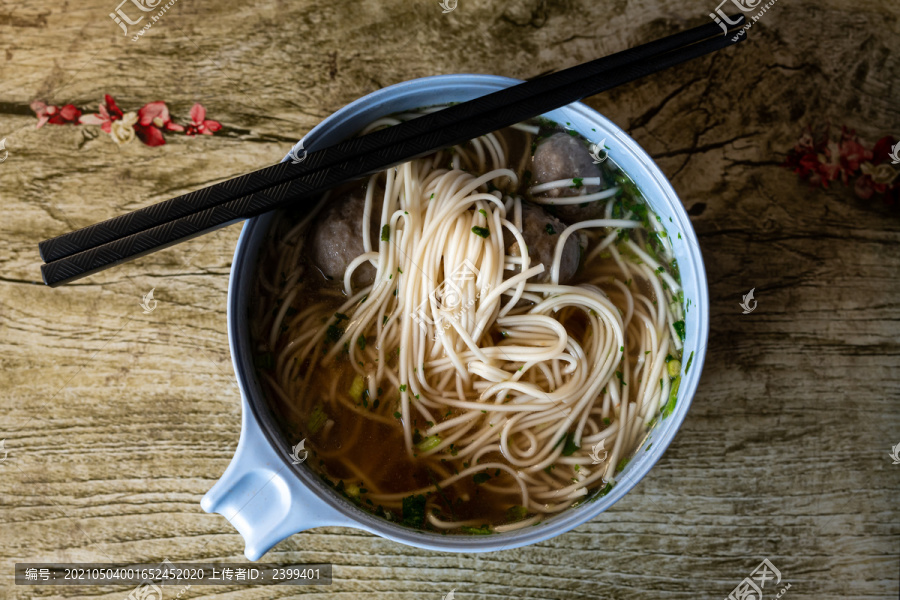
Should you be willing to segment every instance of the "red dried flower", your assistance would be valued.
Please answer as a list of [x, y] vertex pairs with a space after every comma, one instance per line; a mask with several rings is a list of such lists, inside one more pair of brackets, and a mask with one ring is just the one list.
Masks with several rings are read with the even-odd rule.
[[870, 160], [873, 154], [860, 143], [854, 131], [842, 127], [842, 137], [839, 147], [839, 151], [841, 167], [845, 171], [842, 175], [844, 181], [846, 184], [848, 175], [853, 173], [858, 170], [861, 163]]
[[111, 132], [112, 121], [122, 120], [123, 115], [123, 111], [116, 105], [115, 100], [108, 94], [104, 96], [104, 103], [99, 105], [99, 113], [93, 114], [86, 114], [80, 117], [79, 122], [83, 124], [100, 125], [102, 130], [107, 133]]
[[216, 131], [221, 130], [221, 124], [217, 121], [205, 119], [206, 114], [206, 110], [201, 104], [197, 103], [191, 108], [190, 115], [192, 120], [191, 124], [187, 126], [185, 133], [189, 136], [193, 136], [197, 134], [211, 135]]
[[72, 123], [77, 123], [81, 115], [81, 110], [71, 104], [67, 104], [60, 108], [54, 105], [48, 105], [41, 101], [35, 101], [30, 104], [31, 109], [35, 112], [39, 119], [36, 128], [40, 128], [46, 123], [60, 125]]
[[134, 128], [138, 136], [147, 146], [157, 146], [165, 144], [165, 140], [162, 133], [163, 129], [170, 131], [184, 131], [184, 127], [172, 122], [167, 106], [163, 101], [156, 101], [147, 104], [138, 111], [138, 121]]
[[876, 165], [883, 163], [888, 162], [891, 157], [892, 150], [897, 141], [893, 136], [885, 136], [878, 140], [875, 144], [872, 151], [872, 162]]
[[894, 204], [900, 197], [900, 171], [892, 166], [891, 153], [896, 142], [892, 136], [882, 137], [870, 151], [852, 130], [842, 127], [840, 143], [830, 140], [828, 128], [820, 129], [822, 133], [818, 138], [809, 126], [792, 150], [788, 152], [783, 165], [791, 169], [802, 178], [807, 179], [811, 185], [827, 188], [829, 182], [840, 178], [847, 186], [851, 177], [855, 177], [854, 192], [858, 197], [866, 200], [877, 194], [883, 195], [886, 204]]

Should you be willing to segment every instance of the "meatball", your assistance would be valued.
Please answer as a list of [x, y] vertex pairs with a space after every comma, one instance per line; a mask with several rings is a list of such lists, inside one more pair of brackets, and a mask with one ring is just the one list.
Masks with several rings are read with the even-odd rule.
[[[366, 188], [358, 188], [338, 196], [328, 202], [322, 213], [317, 218], [310, 236], [308, 253], [310, 261], [327, 277], [342, 282], [346, 270], [350, 263], [364, 252], [362, 233]], [[373, 248], [376, 249], [380, 238], [379, 229], [383, 195], [376, 190], [373, 200], [372, 214], [370, 216], [370, 238]], [[352, 280], [353, 286], [367, 286], [374, 282], [376, 269], [368, 262], [356, 268]]]
[[[596, 177], [601, 177], [602, 173], [598, 165], [594, 163], [589, 151], [584, 145], [580, 138], [564, 133], [556, 133], [540, 143], [534, 152], [532, 169], [536, 184], [566, 179]], [[588, 202], [585, 206], [579, 204], [561, 205], [546, 205], [550, 212], [569, 224], [585, 220], [602, 218], [605, 208], [605, 201]], [[602, 190], [602, 186], [585, 185], [579, 188], [569, 187], [551, 189], [539, 195], [551, 198], [576, 196], [596, 193]]]
[[[544, 283], [549, 282], [556, 245], [566, 225], [539, 206], [522, 202], [522, 234], [528, 250], [532, 266], [542, 263], [546, 269], [532, 280]], [[563, 248], [559, 272], [559, 284], [565, 284], [572, 280], [580, 264], [582, 236], [577, 232], [568, 238]], [[516, 256], [520, 255], [519, 244], [507, 230], [504, 238], [509, 254]]]

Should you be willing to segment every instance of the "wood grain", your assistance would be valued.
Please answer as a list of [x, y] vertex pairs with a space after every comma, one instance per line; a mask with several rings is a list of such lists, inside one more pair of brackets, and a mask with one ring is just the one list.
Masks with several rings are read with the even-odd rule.
[[[0, 137], [6, 136], [9, 158], [0, 165], [0, 434], [9, 453], [0, 470], [0, 598], [123, 598], [124, 587], [16, 587], [11, 580], [13, 563], [29, 561], [243, 561], [241, 538], [221, 516], [203, 514], [198, 501], [227, 467], [239, 437], [239, 397], [230, 363], [225, 314], [227, 280], [239, 224], [53, 291], [39, 284], [37, 241], [278, 161], [306, 131], [339, 107], [384, 85], [439, 73], [480, 72], [526, 78], [568, 66], [706, 21], [715, 1], [618, 3], [568, 0], [460, 0], [457, 10], [443, 15], [437, 1], [361, 0], [314, 2], [179, 0], [142, 40], [130, 42], [107, 16], [115, 1], [0, 3]], [[681, 432], [652, 473], [610, 511], [565, 535], [535, 546], [489, 554], [444, 554], [408, 548], [352, 529], [325, 528], [294, 536], [275, 547], [266, 560], [335, 563], [331, 588], [193, 587], [184, 598], [440, 598], [455, 587], [456, 598], [616, 599], [725, 597], [765, 556], [792, 585], [785, 598], [896, 598], [900, 592], [900, 517], [896, 500], [900, 473], [887, 454], [900, 440], [900, 211], [856, 198], [850, 188], [811, 189], [779, 164], [806, 124], [848, 125], [870, 142], [886, 134], [900, 135], [900, 7], [885, 2], [780, 1], [751, 29], [747, 44], [589, 99], [589, 103], [625, 129], [658, 161], [693, 216], [710, 279], [712, 333], [701, 385]], [[35, 131], [31, 100], [91, 107], [107, 92], [127, 111], [163, 99], [182, 122], [195, 101], [226, 127], [219, 134], [194, 139], [170, 136], [167, 145], [152, 149], [135, 142], [119, 148], [93, 128], [49, 125]], [[759, 308], [744, 316], [737, 303], [754, 287]], [[146, 315], [138, 303], [152, 287], [160, 304]]]

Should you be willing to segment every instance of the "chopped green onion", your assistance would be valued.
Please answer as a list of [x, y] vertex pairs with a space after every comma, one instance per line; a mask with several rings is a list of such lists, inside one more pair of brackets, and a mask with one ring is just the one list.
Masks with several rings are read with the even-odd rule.
[[324, 411], [321, 404], [317, 404], [310, 415], [307, 424], [307, 428], [310, 434], [316, 434], [322, 427], [328, 419], [328, 415]]
[[417, 449], [424, 452], [432, 449], [436, 447], [441, 443], [441, 439], [438, 435], [435, 435], [426, 437], [420, 442], [416, 445]]
[[361, 375], [357, 374], [354, 379], [349, 390], [349, 394], [352, 399], [356, 402], [360, 402], [362, 398], [363, 393], [365, 389], [365, 380]]
[[681, 369], [681, 362], [678, 360], [671, 360], [667, 365], [667, 369], [669, 377], [672, 378], [676, 377], [679, 373]]
[[671, 387], [668, 401], [662, 411], [663, 417], [667, 417], [674, 411], [676, 404], [678, 390], [680, 385], [681, 378], [680, 375], [674, 379]]

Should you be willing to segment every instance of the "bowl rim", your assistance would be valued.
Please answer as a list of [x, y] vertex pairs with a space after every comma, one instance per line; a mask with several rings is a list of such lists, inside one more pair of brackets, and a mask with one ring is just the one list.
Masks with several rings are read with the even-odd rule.
[[[651, 469], [663, 455], [682, 425], [697, 388], [704, 363], [709, 326], [709, 302], [705, 268], [697, 239], [687, 214], [671, 184], [650, 156], [624, 131], [603, 115], [580, 101], [550, 112], [571, 112], [610, 134], [637, 160], [656, 188], [655, 201], [671, 208], [675, 225], [685, 237], [693, 269], [680, 271], [683, 287], [686, 275], [692, 276], [697, 293], [694, 312], [700, 315], [692, 328], [698, 349], [690, 372], [683, 375], [675, 409], [664, 421], [660, 420], [648, 435], [667, 422], [665, 430], [638, 462], [620, 473], [613, 488], [603, 497], [568, 508], [536, 525], [509, 532], [484, 536], [445, 535], [405, 527], [363, 510], [324, 484], [312, 469], [293, 464], [287, 443], [269, 409], [253, 370], [249, 341], [242, 292], [249, 284], [241, 275], [257, 261], [260, 237], [268, 230], [272, 213], [255, 217], [245, 222], [236, 246], [228, 288], [227, 315], [229, 343], [238, 385], [252, 415], [244, 414], [242, 429], [255, 426], [296, 479], [323, 502], [347, 519], [346, 526], [365, 530], [382, 537], [424, 549], [451, 551], [489, 551], [514, 548], [547, 540], [562, 534], [596, 517], [626, 495]], [[482, 74], [450, 74], [413, 79], [377, 90], [348, 104], [322, 121], [297, 143], [282, 161], [291, 159], [291, 152], [314, 150], [319, 140], [326, 138], [350, 116], [378, 111], [372, 109], [390, 105], [392, 100], [402, 99], [428, 88], [462, 88], [486, 93], [520, 83], [518, 79]], [[645, 194], [648, 204], [653, 204], [650, 197]], [[643, 447], [643, 441], [637, 447], [638, 453]]]

